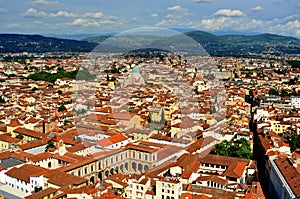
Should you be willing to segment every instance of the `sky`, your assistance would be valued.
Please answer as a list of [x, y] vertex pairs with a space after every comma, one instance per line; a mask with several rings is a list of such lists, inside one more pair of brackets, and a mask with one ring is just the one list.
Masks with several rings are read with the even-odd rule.
[[186, 29], [194, 29], [211, 32], [237, 32], [245, 34], [256, 33], [272, 33], [300, 38], [300, 0], [9, 0], [0, 0], [0, 33], [43, 34], [98, 34], [115, 33], [143, 27], [179, 28]]

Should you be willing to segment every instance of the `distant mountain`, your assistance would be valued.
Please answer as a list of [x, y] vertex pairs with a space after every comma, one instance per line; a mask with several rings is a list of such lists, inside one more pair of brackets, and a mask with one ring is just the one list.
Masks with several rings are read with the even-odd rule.
[[13, 53], [24, 52], [88, 52], [92, 50], [97, 44], [91, 43], [92, 42], [74, 40], [53, 38], [51, 37], [46, 37], [38, 35], [34, 35], [12, 34], [0, 34], [0, 53], [5, 53], [9, 52]]
[[205, 50], [212, 55], [245, 55], [253, 53], [262, 54], [260, 53], [285, 54], [300, 54], [300, 39], [272, 34], [242, 35], [237, 34], [217, 35], [202, 31], [191, 31], [180, 34], [167, 37], [168, 36], [146, 35], [125, 35], [120, 36], [106, 35], [86, 38], [82, 40], [61, 39], [36, 35], [8, 34], [0, 34], [0, 53], [13, 52], [11, 53], [20, 52], [91, 52], [99, 43], [107, 45], [102, 45], [103, 51], [115, 49], [111, 45], [115, 45], [119, 50], [134, 49], [152, 47], [156, 48], [157, 46], [168, 47], [172, 46], [177, 47], [184, 47], [189, 48], [182, 36], [186, 35], [202, 45]]
[[[261, 53], [284, 54], [300, 54], [300, 39], [272, 34], [244, 35], [228, 34], [230, 35], [217, 35], [202, 31], [191, 31], [183, 33], [196, 41], [201, 44], [205, 50], [212, 55], [236, 55], [254, 53], [261, 54]], [[150, 37], [146, 35], [143, 36], [139, 35], [135, 37], [138, 48], [138, 42], [144, 39], [147, 40], [147, 44], [151, 46], [150, 42], [156, 43], [160, 43], [162, 47], [167, 43], [171, 44], [173, 40], [176, 45], [180, 45], [179, 41], [177, 41], [178, 36], [164, 37]], [[123, 41], [126, 41], [129, 45], [135, 41], [129, 39], [129, 37], [125, 36], [112, 36], [115, 43], [119, 42], [122, 46], [126, 46]], [[87, 41], [95, 43], [100, 43], [106, 40], [110, 36], [102, 36], [98, 37], [95, 37], [83, 39]], [[141, 47], [143, 47], [141, 42]]]
[[[44, 34], [41, 36], [48, 37], [52, 37], [62, 39], [80, 40], [91, 37], [102, 36], [102, 34], [57, 34], [53, 33], [55, 34]], [[111, 35], [113, 34], [109, 34], [107, 35]]]

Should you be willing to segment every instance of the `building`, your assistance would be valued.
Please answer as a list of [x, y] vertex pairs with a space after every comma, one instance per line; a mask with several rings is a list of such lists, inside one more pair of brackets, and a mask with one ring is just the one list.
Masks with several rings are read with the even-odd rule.
[[270, 193], [273, 193], [272, 198], [277, 199], [295, 199], [300, 198], [300, 175], [299, 173], [293, 165], [293, 163], [288, 159], [278, 159], [270, 156]]

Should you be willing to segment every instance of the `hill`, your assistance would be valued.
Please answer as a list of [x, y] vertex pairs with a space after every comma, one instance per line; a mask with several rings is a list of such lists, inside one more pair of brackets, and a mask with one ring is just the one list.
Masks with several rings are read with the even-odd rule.
[[12, 34], [0, 34], [0, 53], [4, 53], [11, 52], [9, 53], [28, 52], [88, 52], [92, 50], [96, 45], [96, 44], [90, 42], [84, 41], [73, 40], [65, 39], [61, 39], [50, 37], [46, 37], [38, 35], [34, 35]]
[[[281, 54], [300, 54], [300, 39], [273, 34], [265, 33], [267, 34], [247, 35], [215, 35], [207, 32], [201, 31], [192, 31], [183, 33], [193, 39], [199, 43], [212, 55], [235, 55], [256, 53], [257, 54], [268, 53], [280, 55]], [[160, 43], [163, 47], [167, 43], [172, 43], [172, 40], [175, 44], [180, 45], [179, 40], [177, 42], [178, 36], [164, 37], [150, 37], [146, 35], [143, 36], [139, 35], [134, 38], [137, 39], [136, 43], [144, 39], [149, 46], [151, 46], [151, 42], [154, 44]], [[126, 36], [114, 36], [113, 39], [114, 43], [120, 43], [123, 47], [133, 42], [133, 37], [130, 38]], [[85, 40], [86, 41], [99, 43], [110, 37], [106, 36], [101, 36], [97, 37], [87, 38]], [[128, 41], [131, 39], [131, 42]], [[137, 43], [137, 47], [139, 47]]]
[[[188, 44], [182, 42], [182, 32], [177, 35], [170, 36], [144, 35], [112, 36], [108, 35], [87, 38], [82, 40], [62, 39], [37, 35], [7, 34], [0, 34], [0, 53], [33, 52], [90, 52], [100, 43], [104, 43], [102, 51], [118, 49], [119, 51], [125, 49], [134, 49], [149, 47], [153, 46], [154, 47], [160, 46], [165, 47], [174, 44], [180, 48], [183, 46], [189, 48]], [[242, 35], [235, 34], [223, 35], [217, 35], [202, 31], [192, 31], [186, 32], [184, 34], [201, 44], [208, 53], [212, 55], [235, 55], [233, 56], [243, 55], [269, 53], [277, 55], [284, 54], [300, 54], [300, 39], [272, 34]]]

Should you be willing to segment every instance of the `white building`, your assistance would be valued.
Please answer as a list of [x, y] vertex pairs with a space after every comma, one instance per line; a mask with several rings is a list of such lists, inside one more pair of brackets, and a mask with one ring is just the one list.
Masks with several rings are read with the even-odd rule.
[[6, 185], [19, 190], [25, 193], [33, 193], [44, 189], [44, 179], [43, 174], [49, 172], [48, 169], [42, 168], [38, 166], [29, 164], [26, 164], [18, 168], [17, 167], [13, 168], [5, 173], [5, 181]]
[[299, 108], [300, 108], [300, 96], [292, 96], [291, 98], [291, 102], [294, 107]]

